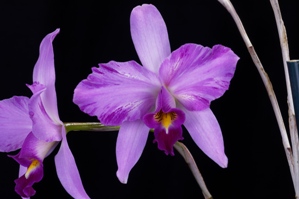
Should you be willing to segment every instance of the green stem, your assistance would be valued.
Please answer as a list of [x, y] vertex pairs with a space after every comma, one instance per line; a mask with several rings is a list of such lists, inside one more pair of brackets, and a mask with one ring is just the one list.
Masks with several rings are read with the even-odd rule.
[[67, 133], [71, 131], [117, 131], [119, 130], [119, 126], [106, 126], [102, 124], [99, 122], [66, 122], [68, 123], [64, 123], [65, 128]]

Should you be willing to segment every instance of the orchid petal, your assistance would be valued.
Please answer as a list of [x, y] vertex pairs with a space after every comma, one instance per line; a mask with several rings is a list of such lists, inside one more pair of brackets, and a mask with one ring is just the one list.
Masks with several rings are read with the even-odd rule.
[[217, 120], [212, 112], [209, 108], [201, 111], [189, 111], [183, 108], [181, 109], [185, 112], [186, 119], [184, 125], [199, 148], [209, 157], [213, 160], [220, 166], [224, 168], [227, 167], [228, 160], [225, 154], [224, 150], [224, 146], [223, 139], [220, 127]]
[[159, 68], [162, 62], [166, 57], [170, 55], [170, 47], [166, 25], [161, 15], [155, 6], [146, 4], [141, 5], [143, 6], [138, 6], [133, 9], [131, 13], [130, 21], [131, 29], [131, 34], [134, 45], [142, 65], [152, 72], [158, 73]]
[[134, 165], [136, 164], [140, 157], [142, 153], [145, 146], [149, 131], [149, 128], [140, 120], [132, 122], [124, 122], [120, 128], [118, 135], [116, 146], [116, 155], [118, 167], [117, 176], [121, 183], [126, 184], [128, 179], [129, 174]]
[[0, 152], [8, 152], [20, 149], [26, 137], [31, 131], [32, 126], [32, 122], [29, 116], [28, 112], [28, 104], [29, 98], [20, 96], [16, 96], [11, 98], [0, 101], [0, 137], [1, 135], [0, 144]]
[[155, 99], [161, 87], [158, 79], [155, 74], [133, 61], [127, 62], [116, 62], [112, 61], [106, 64], [100, 64], [99, 68], [93, 68], [93, 72], [89, 75], [87, 79], [79, 83], [74, 93], [74, 103], [78, 105], [82, 111], [92, 116], [96, 115], [103, 124], [110, 125], [119, 125], [125, 121], [133, 121], [137, 119], [141, 119], [153, 106], [154, 108]]
[[54, 58], [53, 47], [52, 43], [54, 39], [59, 32], [61, 30], [57, 29], [55, 31], [45, 36], [40, 45], [40, 54], [38, 59], [35, 65], [33, 73], [33, 82], [37, 82], [44, 85], [47, 89], [41, 96], [42, 103], [45, 109], [45, 110], [51, 119], [57, 122], [61, 121], [59, 119], [57, 107], [57, 103], [55, 85], [55, 75]]
[[37, 83], [37, 82], [29, 87], [34, 92], [28, 103], [29, 113], [33, 123], [32, 130], [32, 132], [37, 138], [47, 142], [58, 141], [62, 140], [61, 139], [61, 125], [59, 124], [54, 123], [47, 113], [44, 107], [40, 96], [46, 89], [43, 85]]
[[239, 58], [229, 48], [219, 45], [214, 46], [212, 49], [194, 44], [185, 44], [171, 54], [162, 64], [160, 70], [160, 76], [165, 85], [166, 85], [177, 100], [186, 108], [191, 111], [196, 110], [202, 110], [209, 107], [211, 101], [223, 95], [223, 94], [228, 88], [236, 67], [236, 64]]
[[65, 128], [62, 128], [62, 139], [61, 146], [59, 150], [59, 151], [55, 157], [55, 162], [57, 174], [60, 181], [66, 191], [74, 198], [86, 199], [89, 198], [83, 187], [82, 183], [76, 163], [73, 155], [69, 148], [66, 136]]
[[28, 168], [21, 165], [19, 167], [19, 175], [18, 176], [20, 177], [26, 173], [27, 169]]

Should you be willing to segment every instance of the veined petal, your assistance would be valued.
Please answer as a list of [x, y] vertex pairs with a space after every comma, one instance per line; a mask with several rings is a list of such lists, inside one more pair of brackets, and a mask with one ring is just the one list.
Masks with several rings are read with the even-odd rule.
[[213, 160], [220, 166], [224, 168], [227, 167], [228, 160], [225, 154], [224, 150], [224, 146], [222, 134], [220, 127], [217, 120], [211, 110], [208, 108], [201, 111], [193, 111], [183, 110], [185, 114], [186, 118], [184, 125], [199, 148], [209, 157]]
[[128, 179], [129, 174], [134, 165], [136, 164], [140, 157], [142, 153], [145, 146], [149, 131], [149, 128], [140, 120], [132, 122], [124, 122], [120, 128], [118, 135], [116, 146], [116, 155], [118, 167], [117, 176], [120, 181], [121, 182], [126, 184]]
[[52, 43], [57, 34], [59, 33], [60, 29], [56, 29], [55, 31], [45, 36], [40, 45], [40, 52], [39, 57], [35, 65], [33, 73], [33, 82], [39, 82], [39, 83], [44, 85], [47, 89], [46, 91], [42, 93], [41, 97], [42, 103], [46, 111], [49, 116], [53, 121], [60, 122], [59, 115], [58, 117], [57, 103], [55, 85], [55, 75], [54, 58], [53, 47]]
[[99, 68], [93, 68], [93, 71], [86, 80], [81, 81], [74, 91], [74, 97], [73, 99], [74, 103], [78, 105], [82, 111], [92, 116], [97, 116], [102, 123], [108, 125], [119, 125], [125, 121], [133, 121], [142, 118], [150, 109], [154, 107], [156, 97], [161, 87], [160, 82], [155, 74], [133, 61], [125, 62], [116, 62], [112, 61], [106, 64], [100, 64]]
[[194, 44], [185, 44], [171, 54], [162, 64], [159, 73], [164, 85], [167, 86], [170, 91], [179, 102], [186, 108], [191, 111], [196, 110], [202, 110], [209, 107], [211, 101], [223, 95], [223, 93], [229, 88], [230, 81], [233, 76], [236, 66], [238, 60], [238, 56], [234, 54], [232, 50], [226, 47], [219, 45], [214, 46], [212, 49]]
[[26, 97], [18, 96], [14, 96], [14, 97], [0, 101], [0, 138], [1, 136], [0, 143], [0, 152], [8, 152], [20, 149], [26, 137], [31, 131], [32, 126], [32, 122], [29, 116], [28, 103], [29, 99]]
[[58, 141], [62, 140], [61, 135], [61, 131], [62, 125], [56, 123], [49, 117], [48, 113], [45, 109], [44, 105], [41, 99], [41, 95], [46, 89], [44, 86], [36, 82], [32, 85], [28, 87], [34, 92], [28, 103], [29, 111], [30, 116], [33, 124], [32, 127], [32, 132], [37, 138], [47, 142]]
[[62, 128], [62, 139], [61, 146], [59, 150], [59, 151], [55, 157], [55, 162], [57, 174], [60, 181], [66, 191], [74, 198], [86, 199], [89, 198], [84, 189], [82, 183], [76, 163], [72, 153], [69, 148], [66, 136], [65, 128]]
[[161, 15], [155, 6], [147, 4], [143, 4], [142, 6], [138, 6], [133, 9], [131, 13], [130, 21], [131, 29], [131, 34], [134, 45], [142, 65], [148, 69], [153, 72], [158, 73], [160, 65], [165, 58], [170, 55], [170, 46], [169, 42], [167, 29], [164, 21]]

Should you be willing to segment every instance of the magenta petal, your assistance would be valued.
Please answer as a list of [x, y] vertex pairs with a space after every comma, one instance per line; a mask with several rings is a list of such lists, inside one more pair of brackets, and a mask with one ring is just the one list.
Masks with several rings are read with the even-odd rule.
[[[25, 198], [33, 196], [35, 194], [35, 190], [32, 188], [33, 184], [40, 181], [43, 177], [43, 165], [42, 161], [55, 144], [53, 143], [49, 143], [38, 140], [31, 132], [26, 138], [22, 147], [20, 151], [17, 155], [12, 156], [8, 155], [20, 164], [19, 177], [15, 182], [16, 184], [15, 191], [21, 196]], [[24, 174], [33, 161], [39, 162], [33, 169], [31, 168], [28, 172], [26, 178]]]
[[25, 175], [24, 175], [19, 178], [15, 180], [16, 186], [15, 185], [15, 190], [20, 196], [25, 197], [30, 197], [34, 195], [36, 191], [32, 188], [32, 185], [35, 183], [40, 181], [43, 177], [43, 167], [42, 162], [39, 167], [34, 170], [30, 175], [28, 179], [25, 178]]
[[8, 152], [20, 149], [26, 137], [31, 131], [32, 126], [32, 122], [29, 116], [28, 105], [29, 98], [20, 96], [16, 96], [9, 99], [1, 100], [0, 103], [0, 138], [1, 136], [0, 143], [0, 152]]
[[57, 174], [60, 181], [66, 191], [74, 198], [86, 199], [89, 198], [84, 189], [82, 183], [76, 163], [72, 153], [69, 148], [66, 136], [65, 128], [62, 128], [62, 139], [61, 146], [59, 150], [59, 151], [55, 157], [55, 162]]
[[138, 6], [133, 9], [131, 13], [130, 21], [131, 27], [131, 34], [134, 45], [142, 65], [152, 72], [158, 73], [160, 65], [165, 58], [170, 55], [170, 47], [167, 30], [165, 23], [161, 15], [155, 6], [146, 4], [141, 5], [143, 6]]
[[208, 108], [201, 111], [192, 111], [184, 110], [186, 118], [184, 125], [188, 131], [195, 142], [202, 151], [213, 160], [220, 166], [224, 168], [227, 167], [228, 160], [225, 154], [224, 150], [224, 146], [222, 134], [220, 127], [217, 120], [211, 110]]
[[182, 140], [183, 139], [182, 132], [182, 124], [183, 124], [185, 120], [185, 116], [184, 112], [178, 109], [174, 108], [170, 109], [168, 113], [171, 113], [175, 115], [175, 119], [171, 122], [170, 126], [166, 128], [161, 124], [161, 121], [157, 120], [156, 115], [160, 113], [165, 115], [166, 113], [160, 111], [153, 113], [148, 114], [144, 116], [143, 120], [146, 125], [150, 128], [154, 128], [154, 134], [155, 138], [154, 142], [158, 142], [158, 147], [159, 149], [164, 151], [167, 155], [169, 154], [174, 155], [173, 146], [178, 140]]
[[62, 140], [61, 139], [61, 129], [62, 127], [60, 123], [55, 123], [49, 116], [46, 111], [44, 107], [40, 96], [46, 89], [40, 84], [36, 83], [31, 86], [31, 90], [36, 91], [32, 96], [29, 101], [28, 108], [29, 106], [29, 113], [33, 123], [32, 130], [32, 132], [37, 138], [47, 142], [58, 141]]
[[124, 122], [120, 128], [118, 135], [116, 146], [116, 155], [118, 167], [117, 176], [121, 183], [127, 183], [129, 173], [133, 167], [139, 159], [142, 153], [145, 146], [149, 131], [149, 128], [140, 120], [132, 122]]
[[232, 50], [226, 47], [219, 45], [214, 46], [212, 49], [194, 44], [185, 44], [175, 51], [163, 62], [159, 72], [162, 80], [174, 96], [183, 106], [189, 110], [201, 110], [209, 107], [211, 101], [223, 95], [223, 93], [229, 88], [230, 81], [233, 76], [236, 66], [238, 60], [238, 56], [234, 54]]
[[44, 85], [47, 89], [46, 91], [42, 93], [41, 98], [44, 107], [47, 113], [51, 119], [55, 121], [59, 121], [59, 119], [57, 107], [57, 103], [55, 85], [55, 71], [53, 47], [52, 43], [54, 39], [59, 32], [61, 30], [57, 29], [55, 31], [45, 36], [40, 45], [40, 52], [39, 57], [35, 65], [33, 73], [33, 82], [37, 82]]
[[156, 128], [155, 129], [154, 134], [155, 138], [154, 142], [157, 142], [158, 146], [159, 149], [165, 152], [166, 155], [171, 154], [169, 155], [174, 155], [173, 145], [179, 140], [183, 140], [182, 132], [182, 128], [181, 125], [173, 125], [169, 127], [168, 132], [169, 133], [166, 133], [165, 129], [160, 127]]
[[79, 83], [74, 93], [74, 103], [78, 105], [82, 111], [92, 116], [96, 115], [101, 122], [107, 125], [119, 125], [125, 121], [133, 121], [137, 119], [141, 119], [150, 109], [154, 107], [155, 100], [161, 87], [160, 82], [154, 73], [149, 71], [135, 62], [132, 61], [128, 62], [116, 62], [112, 61], [106, 64], [100, 64], [100, 68], [93, 68], [93, 72], [89, 75], [87, 79]]

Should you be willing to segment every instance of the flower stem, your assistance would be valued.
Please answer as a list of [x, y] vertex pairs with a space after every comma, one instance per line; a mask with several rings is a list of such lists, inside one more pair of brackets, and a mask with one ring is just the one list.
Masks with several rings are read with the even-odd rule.
[[212, 196], [208, 190], [201, 174], [198, 168], [192, 155], [188, 149], [184, 144], [180, 142], [176, 142], [174, 146], [176, 150], [180, 153], [185, 160], [193, 174], [202, 191], [205, 198], [206, 199], [212, 199]]
[[75, 131], [117, 131], [119, 130], [119, 126], [106, 126], [98, 122], [66, 122], [68, 123], [64, 123], [65, 129], [66, 127], [66, 132]]
[[265, 86], [271, 102], [276, 118], [280, 131], [282, 137], [282, 141], [286, 155], [295, 189], [296, 190], [295, 180], [295, 176], [293, 163], [294, 161], [292, 151], [283, 119], [281, 113], [279, 105], [270, 80], [257, 54], [254, 49], [242, 23], [230, 0], [218, 0], [227, 10], [231, 15], [235, 22], [244, 41], [253, 61], [258, 71]]
[[271, 5], [273, 10], [277, 26], [279, 37], [282, 54], [284, 70], [285, 74], [286, 85], [287, 89], [288, 101], [289, 108], [291, 112], [291, 114], [295, 114], [294, 107], [292, 93], [292, 91], [290, 83], [289, 71], [288, 69], [287, 62], [290, 60], [288, 43], [287, 34], [282, 17], [280, 9], [278, 2], [278, 0], [270, 0]]

